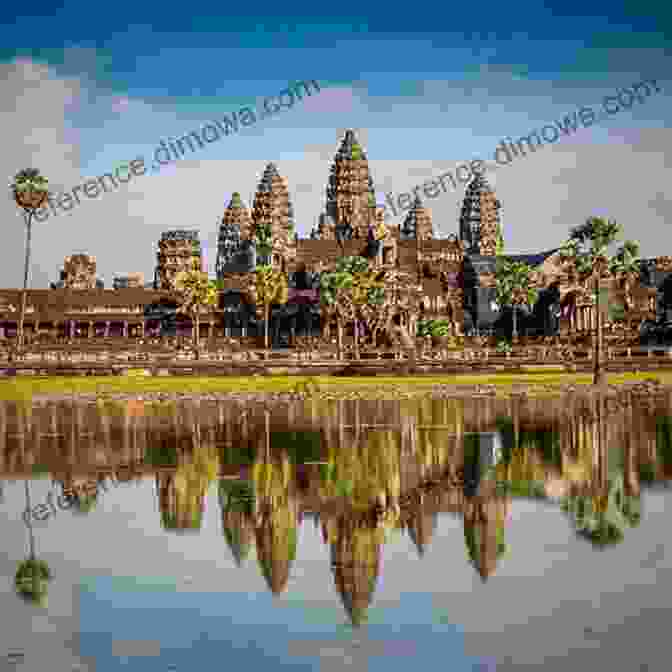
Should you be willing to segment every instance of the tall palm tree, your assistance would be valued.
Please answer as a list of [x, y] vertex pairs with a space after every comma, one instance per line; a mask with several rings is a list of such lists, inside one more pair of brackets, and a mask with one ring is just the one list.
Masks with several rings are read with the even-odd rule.
[[288, 299], [288, 284], [286, 275], [280, 271], [274, 269], [269, 265], [257, 266], [256, 272], [255, 283], [253, 288], [256, 307], [263, 309], [263, 317], [265, 324], [265, 335], [264, 342], [266, 351], [268, 351], [269, 345], [269, 320], [270, 308], [272, 304], [278, 304], [282, 305], [286, 303]]
[[47, 178], [41, 175], [38, 169], [29, 168], [22, 170], [16, 174], [10, 186], [12, 197], [18, 207], [22, 209], [26, 228], [26, 246], [25, 255], [23, 289], [21, 301], [21, 307], [17, 338], [17, 353], [20, 353], [23, 343], [23, 331], [25, 316], [31, 245], [32, 219], [36, 211], [42, 207], [49, 197]]
[[602, 346], [602, 318], [600, 300], [601, 296], [600, 277], [609, 267], [616, 268], [622, 263], [630, 268], [631, 259], [639, 249], [635, 241], [626, 241], [621, 248], [620, 254], [610, 258], [607, 253], [607, 248], [621, 236], [622, 227], [614, 221], [599, 217], [589, 217], [584, 224], [571, 229], [569, 239], [561, 249], [561, 258], [572, 261], [580, 275], [593, 280], [595, 296], [595, 324], [593, 385], [602, 385], [605, 381], [601, 360]]
[[498, 260], [496, 272], [496, 298], [499, 305], [511, 305], [513, 310], [513, 329], [512, 336], [516, 340], [518, 336], [517, 325], [517, 307], [522, 304], [532, 305], [537, 301], [538, 290], [532, 286], [532, 269], [527, 263]]
[[273, 243], [272, 232], [270, 223], [266, 222], [267, 223], [261, 223], [256, 226], [254, 234], [254, 241], [257, 252], [262, 261], [262, 265], [269, 265], [273, 247]]
[[29, 557], [18, 565], [14, 583], [16, 594], [27, 602], [40, 606], [46, 606], [48, 583], [53, 577], [50, 568], [45, 561], [37, 559], [35, 549], [35, 542], [32, 524], [32, 508], [30, 500], [29, 482], [27, 478], [24, 482], [26, 501], [26, 512], [24, 519], [29, 532]]
[[632, 306], [630, 295], [631, 290], [640, 273], [640, 260], [639, 256], [640, 248], [638, 241], [629, 240], [624, 243], [610, 260], [609, 269], [612, 274], [622, 280], [625, 291], [625, 308], [629, 310]]
[[195, 261], [192, 269], [178, 273], [175, 282], [175, 287], [180, 297], [180, 305], [177, 312], [187, 313], [192, 317], [194, 332], [195, 358], [199, 359], [200, 331], [200, 312], [202, 308], [216, 305], [218, 294], [216, 284], [208, 279], [207, 273], [201, 271], [198, 267], [199, 262]]

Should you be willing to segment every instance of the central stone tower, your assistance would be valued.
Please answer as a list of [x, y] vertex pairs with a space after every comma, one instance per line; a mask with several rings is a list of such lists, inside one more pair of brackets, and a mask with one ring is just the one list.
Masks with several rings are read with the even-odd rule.
[[460, 238], [464, 243], [466, 253], [478, 255], [493, 256], [502, 250], [503, 244], [500, 216], [501, 203], [497, 198], [492, 188], [483, 175], [477, 173], [467, 188], [463, 203], [460, 220]]
[[370, 227], [374, 227], [376, 222], [376, 206], [374, 186], [370, 175], [367, 156], [358, 141], [353, 130], [347, 130], [332, 165], [326, 193], [326, 216], [321, 219], [319, 232], [322, 239], [335, 239], [338, 229], [346, 236], [365, 239]]

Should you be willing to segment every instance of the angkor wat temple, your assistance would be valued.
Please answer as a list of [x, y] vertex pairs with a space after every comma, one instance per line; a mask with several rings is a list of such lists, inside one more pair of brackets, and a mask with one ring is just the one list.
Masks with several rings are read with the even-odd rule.
[[[291, 343], [296, 336], [326, 334], [329, 320], [320, 307], [319, 274], [333, 269], [340, 256], [364, 256], [381, 269], [396, 269], [417, 281], [424, 297], [417, 308], [399, 305], [399, 321], [413, 335], [420, 319], [448, 319], [454, 335], [511, 335], [511, 308], [496, 306], [495, 273], [497, 259], [524, 261], [535, 269], [534, 281], [540, 292], [535, 306], [517, 312], [520, 335], [545, 336], [588, 333], [595, 321], [591, 291], [562, 266], [557, 248], [534, 254], [506, 255], [503, 250], [501, 204], [484, 175], [477, 172], [467, 188], [462, 207], [458, 234], [436, 239], [430, 212], [417, 196], [400, 225], [385, 222], [384, 208], [377, 205], [366, 153], [352, 131], [347, 131], [332, 163], [327, 184], [325, 210], [308, 238], [298, 238], [289, 188], [273, 162], [266, 166], [250, 210], [236, 191], [223, 215], [219, 231], [216, 273], [220, 288], [220, 305], [201, 320], [202, 337], [257, 338], [264, 330], [249, 293], [257, 263], [266, 263], [286, 273], [290, 290], [287, 304], [271, 308], [271, 334], [274, 347]], [[192, 322], [176, 313], [175, 274], [202, 256], [198, 231], [165, 232], [160, 241], [153, 284], [142, 286], [142, 275], [115, 280], [114, 290], [104, 289], [96, 278], [95, 258], [84, 254], [67, 257], [60, 281], [47, 290], [30, 290], [25, 326], [29, 337], [38, 333], [70, 337], [190, 335]], [[609, 283], [627, 306], [627, 323], [645, 339], [663, 342], [672, 328], [672, 257], [641, 260], [639, 286], [622, 288], [613, 277]], [[18, 290], [0, 290], [0, 340], [16, 333], [20, 300]], [[270, 234], [271, 248], [262, 255], [254, 241], [260, 230]]]

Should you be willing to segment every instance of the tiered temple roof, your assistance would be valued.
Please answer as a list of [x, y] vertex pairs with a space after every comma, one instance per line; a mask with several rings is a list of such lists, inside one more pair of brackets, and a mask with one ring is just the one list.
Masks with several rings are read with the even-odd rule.
[[326, 192], [326, 213], [329, 218], [322, 221], [322, 237], [329, 239], [334, 239], [338, 226], [348, 236], [366, 238], [369, 227], [375, 223], [375, 213], [376, 207], [374, 185], [370, 175], [367, 156], [352, 130], [347, 130], [331, 167], [329, 181]]
[[477, 173], [467, 188], [462, 208], [460, 220], [460, 238], [466, 243], [466, 251], [471, 254], [496, 255], [499, 240], [501, 235], [501, 224], [499, 214], [501, 204], [487, 180], [482, 174]]
[[252, 229], [252, 219], [250, 211], [243, 202], [238, 192], [234, 192], [230, 202], [225, 211], [220, 225], [217, 252], [216, 272], [218, 276], [222, 273], [225, 266], [232, 263], [240, 250], [241, 242], [250, 238]]
[[429, 240], [433, 238], [433, 230], [431, 216], [428, 210], [422, 204], [421, 199], [417, 196], [400, 229], [400, 234], [402, 239], [419, 240]]
[[273, 251], [272, 264], [277, 265], [281, 260], [288, 261], [294, 257], [295, 241], [295, 231], [294, 214], [286, 181], [279, 173], [275, 164], [269, 163], [266, 167], [254, 198], [252, 217], [253, 224], [252, 229], [253, 236], [259, 227], [269, 227], [273, 243]]

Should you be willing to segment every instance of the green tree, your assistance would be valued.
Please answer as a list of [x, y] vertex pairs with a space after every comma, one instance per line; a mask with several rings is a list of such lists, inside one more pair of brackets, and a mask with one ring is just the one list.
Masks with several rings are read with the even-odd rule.
[[199, 262], [195, 261], [192, 269], [178, 273], [175, 280], [175, 288], [179, 295], [180, 306], [177, 311], [190, 315], [193, 323], [195, 352], [195, 358], [199, 359], [200, 313], [202, 308], [216, 305], [218, 296], [216, 284], [208, 279], [207, 273], [200, 271], [198, 267]]
[[619, 320], [625, 318], [625, 311], [632, 308], [631, 290], [639, 277], [640, 271], [640, 247], [638, 241], [628, 240], [619, 248], [614, 256], [610, 259], [609, 268], [610, 272], [616, 277], [622, 280], [625, 293], [625, 305], [619, 310], [620, 307], [615, 307], [610, 316]]
[[504, 260], [498, 260], [496, 272], [496, 300], [500, 306], [511, 305], [513, 312], [513, 339], [518, 338], [517, 325], [517, 307], [522, 304], [532, 305], [537, 301], [538, 292], [536, 288], [531, 286], [533, 269], [527, 263]]
[[599, 217], [589, 217], [584, 224], [571, 229], [569, 239], [563, 245], [560, 251], [561, 258], [573, 263], [579, 274], [586, 278], [593, 278], [596, 318], [593, 382], [596, 385], [603, 384], [605, 379], [602, 364], [602, 317], [600, 277], [609, 267], [613, 269], [624, 268], [632, 269], [633, 260], [638, 252], [638, 244], [633, 241], [626, 241], [614, 257], [608, 257], [607, 249], [620, 237], [622, 229], [615, 221]]
[[275, 304], [282, 305], [286, 303], [288, 299], [288, 283], [285, 274], [280, 271], [275, 270], [269, 265], [257, 266], [256, 272], [254, 289], [255, 305], [263, 309], [263, 317], [265, 324], [265, 349], [268, 350], [269, 346], [269, 317], [271, 305]]
[[12, 199], [23, 212], [26, 229], [26, 242], [23, 286], [16, 350], [19, 354], [23, 345], [24, 329], [31, 246], [32, 219], [36, 211], [44, 205], [49, 195], [47, 178], [41, 175], [39, 170], [31, 168], [22, 170], [16, 174], [13, 181], [10, 185]]
[[273, 244], [271, 226], [269, 222], [257, 224], [254, 234], [254, 243], [258, 254], [262, 261], [259, 265], [264, 266], [271, 261], [269, 258], [272, 252]]
[[321, 287], [320, 297], [322, 303], [331, 314], [335, 314], [338, 326], [338, 339], [339, 357], [342, 350], [342, 328], [345, 323], [353, 322], [354, 328], [356, 350], [358, 346], [358, 329], [360, 322], [364, 322], [369, 328], [377, 322], [378, 313], [382, 311], [386, 299], [385, 282], [385, 273], [371, 268], [367, 259], [357, 256], [339, 257], [334, 271], [322, 274], [320, 281]]
[[497, 230], [496, 256], [504, 255], [504, 240], [501, 228], [501, 224], [499, 224]]

